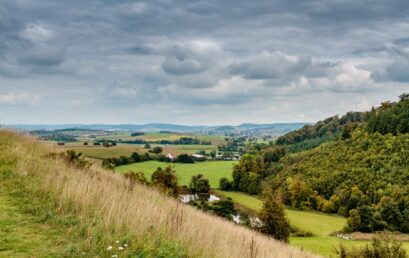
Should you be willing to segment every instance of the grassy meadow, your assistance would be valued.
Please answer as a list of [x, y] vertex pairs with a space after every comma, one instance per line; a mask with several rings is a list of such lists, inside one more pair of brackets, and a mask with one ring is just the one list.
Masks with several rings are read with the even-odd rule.
[[86, 169], [79, 169], [69, 165], [55, 155], [48, 155], [56, 150], [40, 143], [31, 138], [0, 130], [0, 166], [1, 186], [0, 205], [10, 207], [0, 211], [0, 222], [2, 233], [4, 227], [13, 223], [13, 227], [9, 227], [8, 238], [0, 238], [0, 256], [13, 257], [30, 257], [34, 254], [43, 257], [55, 257], [55, 253], [63, 257], [223, 257], [315, 257], [314, 255], [283, 243], [246, 228], [238, 226], [221, 218], [206, 214], [192, 207], [180, 204], [177, 200], [165, 196], [151, 188], [132, 184], [119, 174], [110, 172], [96, 166]]
[[[137, 136], [131, 136], [131, 132], [125, 132], [119, 131], [117, 132], [113, 132], [112, 134], [103, 136], [96, 136], [96, 140], [114, 140], [116, 141], [120, 140], [124, 141], [135, 140], [142, 140], [150, 142], [163, 141], [161, 140], [173, 141], [178, 140], [183, 137], [196, 138], [201, 140], [210, 141], [216, 145], [224, 141], [224, 137], [217, 135], [208, 135], [196, 134], [182, 133], [170, 132], [172, 133], [162, 132], [146, 132], [145, 134]], [[78, 140], [83, 141], [92, 141], [93, 139], [86, 137], [79, 137]]]
[[[66, 143], [65, 146], [58, 146], [59, 149], [63, 151], [71, 149], [83, 153], [84, 156], [101, 159], [115, 157], [126, 156], [130, 156], [133, 152], [137, 152], [141, 154], [147, 153], [149, 149], [145, 149], [144, 145], [136, 144], [117, 144], [117, 146], [108, 147], [91, 145], [84, 145], [83, 142], [74, 142], [70, 143]], [[203, 151], [209, 152], [213, 150], [217, 150], [217, 146], [213, 145], [167, 145], [151, 144], [151, 148], [158, 146], [163, 148], [163, 154], [165, 155], [169, 153], [176, 155], [183, 154], [181, 153], [193, 154], [200, 150], [205, 150]]]
[[146, 161], [148, 162], [143, 162], [120, 166], [115, 168], [116, 171], [120, 173], [125, 173], [131, 171], [139, 171], [143, 172], [148, 180], [150, 180], [151, 176], [155, 170], [159, 167], [163, 168], [170, 165], [174, 168], [179, 178], [179, 185], [189, 185], [192, 176], [199, 174], [203, 174], [209, 181], [212, 188], [219, 188], [219, 180], [221, 177], [225, 177], [231, 180], [231, 176], [233, 165], [237, 163], [236, 161], [217, 161], [197, 162], [193, 164], [172, 163], [168, 163], [155, 161]]
[[[370, 243], [370, 241], [349, 240], [345, 240], [334, 236], [330, 236], [331, 233], [341, 231], [346, 223], [346, 218], [339, 216], [310, 211], [303, 211], [286, 208], [286, 213], [291, 226], [313, 233], [314, 237], [290, 237], [290, 244], [299, 247], [301, 247], [314, 253], [327, 257], [335, 257], [335, 248], [339, 248], [341, 244], [348, 248], [356, 248]], [[221, 195], [232, 198], [234, 201], [243, 207], [254, 211], [259, 212], [262, 206], [262, 200], [244, 193], [223, 191], [217, 190], [216, 192]], [[404, 242], [403, 245], [409, 253], [409, 243]]]

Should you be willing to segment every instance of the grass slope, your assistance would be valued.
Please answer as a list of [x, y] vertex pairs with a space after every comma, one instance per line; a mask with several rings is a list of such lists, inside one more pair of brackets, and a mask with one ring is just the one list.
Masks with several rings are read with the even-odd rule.
[[[27, 213], [20, 220], [30, 221], [29, 216], [33, 215], [39, 224], [56, 225], [66, 230], [55, 232], [58, 237], [74, 239], [77, 244], [73, 246], [63, 244], [63, 248], [68, 248], [68, 254], [56, 249], [56, 256], [45, 241], [42, 246], [46, 250], [38, 257], [110, 257], [114, 254], [124, 257], [271, 257], [314, 257], [314, 256], [246, 228], [237, 226], [223, 219], [202, 212], [192, 207], [184, 205], [174, 199], [167, 197], [152, 189], [141, 185], [132, 185], [120, 175], [95, 167], [88, 169], [76, 169], [57, 157], [49, 154], [53, 149], [37, 143], [34, 139], [21, 136], [8, 132], [0, 131], [0, 173], [8, 182], [8, 193], [21, 195], [24, 201], [19, 202]], [[42, 235], [55, 235], [47, 231], [35, 231], [38, 236], [32, 236], [42, 242]], [[19, 217], [15, 211], [8, 211], [8, 215], [2, 215], [7, 224], [10, 217]], [[36, 253], [36, 249], [23, 242], [23, 247], [27, 246], [31, 253]], [[128, 243], [127, 249], [119, 250], [118, 244]], [[8, 199], [2, 195], [1, 204], [8, 206]], [[22, 224], [23, 230], [30, 230], [30, 225]], [[52, 244], [56, 243], [55, 238], [49, 237]], [[106, 250], [109, 245], [114, 246], [112, 251]]]
[[[305, 231], [310, 231], [317, 236], [311, 237], [290, 237], [290, 244], [327, 257], [335, 257], [335, 248], [338, 248], [341, 244], [348, 248], [355, 248], [371, 243], [368, 241], [350, 241], [328, 235], [333, 232], [340, 231], [346, 223], [346, 219], [342, 217], [338, 216], [320, 213], [295, 210], [286, 208], [286, 213], [290, 221], [290, 225]], [[235, 202], [244, 207], [254, 211], [259, 212], [262, 206], [262, 201], [255, 197], [244, 193], [234, 192], [229, 192], [217, 190], [218, 193], [226, 197], [230, 197]], [[406, 242], [402, 244], [409, 252], [409, 243]]]
[[154, 161], [144, 162], [131, 164], [117, 167], [116, 171], [120, 173], [125, 173], [131, 171], [143, 171], [147, 179], [150, 179], [154, 171], [159, 167], [173, 166], [180, 180], [180, 185], [189, 185], [190, 180], [193, 175], [202, 174], [208, 179], [212, 188], [217, 188], [219, 185], [219, 178], [224, 177], [231, 179], [231, 173], [233, 165], [237, 163], [234, 161], [217, 161], [201, 162], [197, 162], [193, 164], [169, 163]]
[[62, 236], [65, 234], [54, 227], [40, 223], [37, 217], [28, 214], [24, 214], [9, 196], [6, 196], [3, 186], [1, 183], [0, 202], [0, 257], [31, 257], [38, 256], [43, 257], [49, 255], [65, 254], [65, 250], [62, 250], [62, 244], [67, 245], [67, 241]]
[[[342, 230], [346, 223], [346, 219], [340, 216], [336, 216], [315, 212], [304, 211], [289, 209], [287, 207], [286, 212], [292, 226], [296, 227], [305, 231], [309, 231], [316, 235], [323, 236], [329, 235], [334, 232]], [[257, 212], [260, 211], [262, 205], [262, 201], [253, 196], [242, 193], [235, 192], [217, 191], [221, 194], [227, 197], [231, 197], [234, 201], [243, 206]]]

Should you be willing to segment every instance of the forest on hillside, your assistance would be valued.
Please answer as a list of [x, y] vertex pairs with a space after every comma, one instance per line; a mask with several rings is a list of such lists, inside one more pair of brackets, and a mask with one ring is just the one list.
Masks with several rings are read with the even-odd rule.
[[283, 203], [294, 208], [305, 210], [315, 210], [328, 213], [336, 213], [349, 218], [345, 231], [354, 231], [369, 232], [387, 230], [409, 233], [409, 94], [402, 94], [398, 102], [384, 102], [381, 106], [366, 112], [350, 112], [341, 117], [335, 116], [313, 125], [309, 125], [278, 138], [275, 144], [254, 148], [248, 152], [234, 168], [232, 183], [223, 179], [220, 187], [224, 190], [233, 190], [246, 192], [252, 194], [260, 194], [266, 187], [281, 195]]

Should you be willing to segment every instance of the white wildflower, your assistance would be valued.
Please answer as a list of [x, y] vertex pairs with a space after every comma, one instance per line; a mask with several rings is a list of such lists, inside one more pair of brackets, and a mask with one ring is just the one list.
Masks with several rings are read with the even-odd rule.
[[126, 244], [122, 245], [125, 247], [128, 247], [128, 245]]
[[123, 250], [125, 249], [121, 246], [117, 248], [119, 249], [118, 250], [122, 251]]
[[118, 243], [116, 244], [119, 244], [119, 240], [118, 240], [114, 242]]
[[112, 255], [111, 258], [118, 258], [118, 255], [114, 254], [116, 255]]
[[114, 248], [112, 246], [108, 246], [107, 249], [107, 251], [110, 251]]

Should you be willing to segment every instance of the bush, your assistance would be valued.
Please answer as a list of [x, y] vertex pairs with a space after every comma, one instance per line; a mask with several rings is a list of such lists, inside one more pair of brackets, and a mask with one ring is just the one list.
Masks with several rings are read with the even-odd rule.
[[401, 243], [395, 240], [392, 240], [388, 235], [383, 234], [377, 235], [373, 238], [371, 246], [367, 245], [365, 247], [358, 249], [346, 250], [346, 248], [342, 246], [337, 251], [338, 256], [341, 258], [385, 258], [389, 257], [394, 258], [403, 258], [407, 257], [406, 254], [406, 250], [403, 248]]
[[129, 182], [128, 189], [131, 190], [134, 188], [135, 183], [144, 184], [144, 185], [148, 185], [148, 182], [143, 172], [137, 172], [131, 171], [124, 174], [124, 177], [129, 180]]
[[186, 154], [182, 154], [178, 155], [175, 161], [175, 162], [182, 163], [194, 163], [194, 161], [192, 157], [190, 155]]
[[151, 152], [157, 154], [162, 153], [163, 150], [162, 147], [156, 146], [156, 148], [155, 146]]
[[236, 211], [234, 207], [234, 204], [231, 198], [227, 198], [226, 200], [221, 200], [213, 203], [209, 208], [209, 210], [210, 210], [215, 214], [222, 217], [229, 218], [231, 217], [231, 214], [236, 214]]
[[222, 177], [224, 178], [220, 178], [219, 183], [219, 188], [224, 191], [228, 191], [232, 189], [232, 182], [228, 180], [229, 179]]
[[169, 166], [164, 169], [160, 167], [152, 174], [151, 179], [151, 184], [156, 187], [157, 187], [166, 193], [173, 196], [176, 196], [178, 191], [178, 179], [174, 171], [171, 166]]
[[203, 177], [203, 175], [199, 174], [197, 175], [192, 177], [191, 181], [189, 185], [189, 188], [192, 193], [207, 193], [210, 191], [210, 187], [209, 180]]

